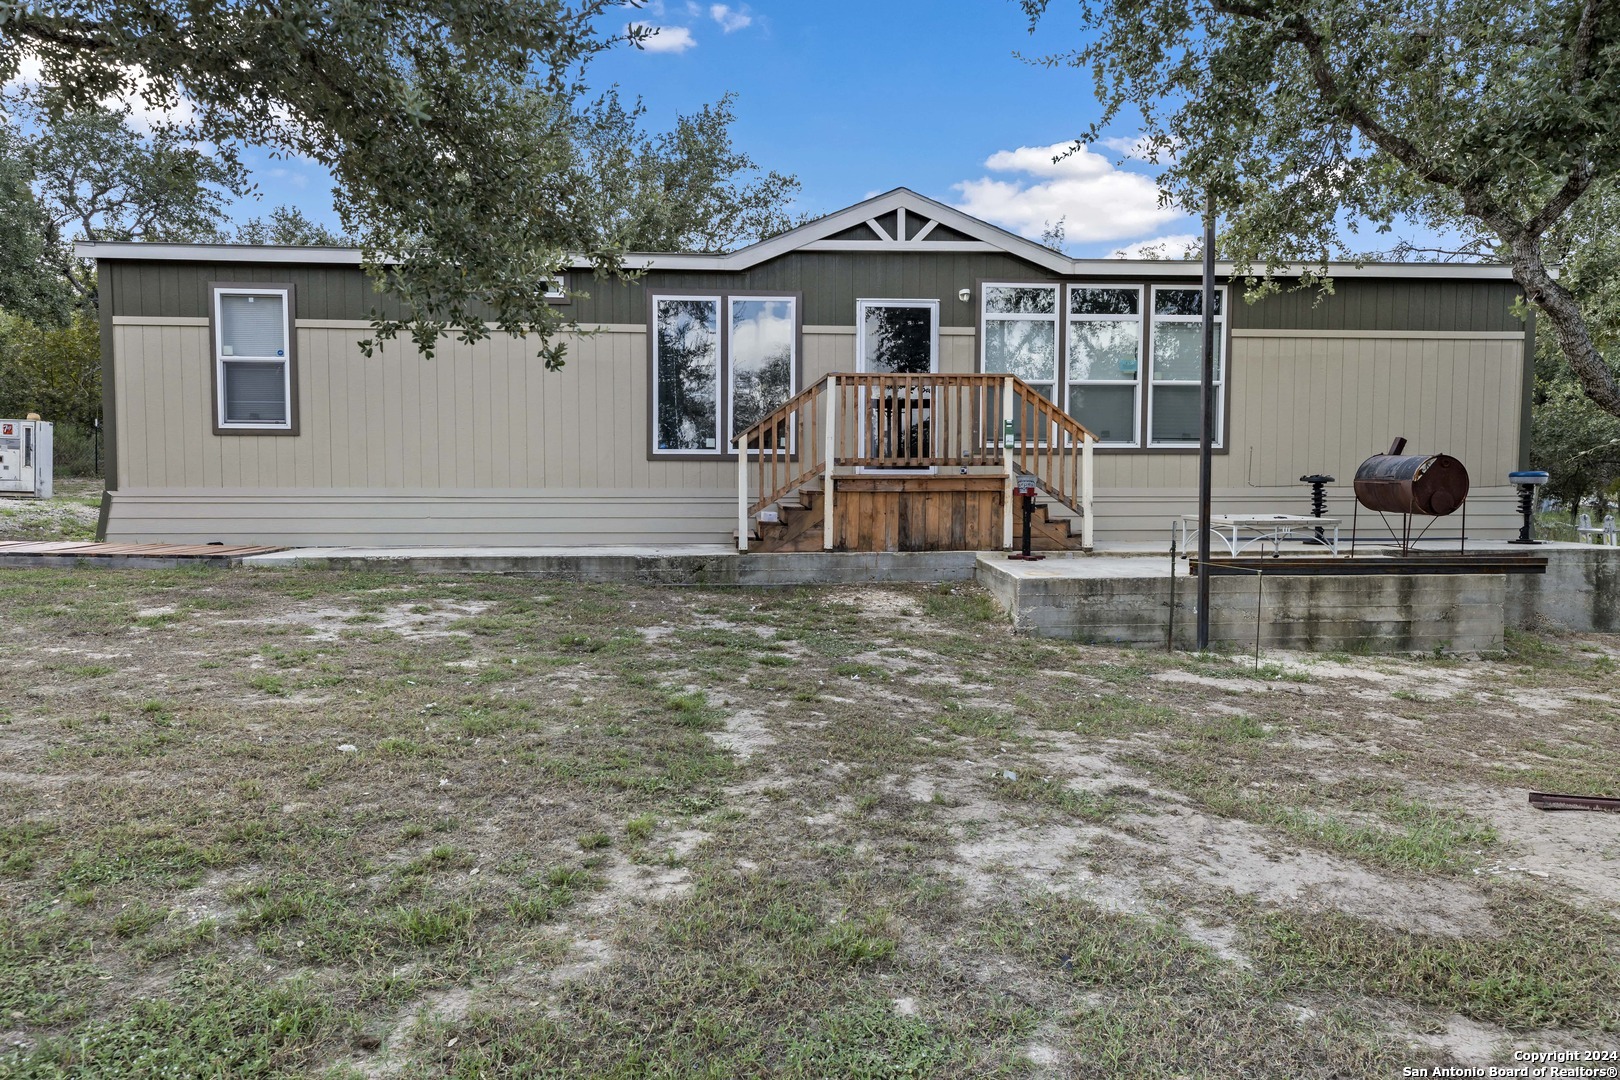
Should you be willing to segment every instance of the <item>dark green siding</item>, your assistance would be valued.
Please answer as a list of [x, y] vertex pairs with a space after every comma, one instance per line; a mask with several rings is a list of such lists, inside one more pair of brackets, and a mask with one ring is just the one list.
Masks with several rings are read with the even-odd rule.
[[1313, 290], [1283, 291], [1250, 305], [1235, 297], [1232, 307], [1233, 326], [1248, 329], [1301, 329], [1316, 330], [1525, 332], [1525, 322], [1513, 313], [1513, 303], [1521, 292], [1512, 281], [1407, 281], [1384, 279], [1348, 279], [1336, 281], [1332, 295]]
[[[1056, 281], [1050, 272], [1004, 253], [910, 252], [890, 253], [794, 252], [742, 272], [654, 271], [631, 283], [596, 280], [579, 273], [570, 283], [592, 295], [575, 301], [570, 312], [580, 323], [645, 324], [647, 290], [783, 291], [803, 294], [806, 325], [852, 325], [858, 298], [938, 299], [945, 326], [970, 327], [977, 325], [976, 302], [961, 303], [957, 293], [985, 281]], [[1524, 332], [1525, 324], [1511, 310], [1519, 288], [1510, 281], [1437, 282], [1390, 279], [1352, 279], [1338, 281], [1332, 295], [1310, 290], [1282, 292], [1251, 305], [1234, 295], [1229, 309], [1232, 326], [1247, 329], [1474, 331]], [[359, 268], [265, 264], [107, 261], [100, 271], [109, 280], [112, 315], [207, 317], [209, 281], [291, 282], [297, 286], [298, 318], [366, 320], [377, 306], [397, 315], [397, 304], [376, 292]], [[1183, 272], [1133, 279], [1143, 283], [1197, 283], [1197, 266], [1188, 264]]]
[[208, 283], [212, 282], [293, 283], [296, 287], [296, 317], [303, 319], [368, 319], [375, 307], [394, 314], [400, 306], [375, 292], [369, 279], [357, 267], [309, 266], [275, 263], [269, 264], [106, 261], [99, 272], [113, 280], [112, 313], [116, 316], [208, 317]]

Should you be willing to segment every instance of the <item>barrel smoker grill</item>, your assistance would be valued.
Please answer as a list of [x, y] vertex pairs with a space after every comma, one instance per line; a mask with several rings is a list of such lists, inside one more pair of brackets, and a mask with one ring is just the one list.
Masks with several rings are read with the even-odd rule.
[[[1355, 473], [1354, 490], [1358, 505], [1381, 514], [1400, 514], [1402, 521], [1400, 540], [1402, 553], [1406, 555], [1434, 522], [1424, 526], [1415, 538], [1412, 534], [1414, 517], [1441, 518], [1462, 509], [1463, 535], [1461, 544], [1466, 544], [1466, 502], [1469, 490], [1469, 476], [1460, 460], [1445, 454], [1405, 455], [1406, 438], [1397, 437], [1387, 453], [1374, 455], [1362, 462]], [[1352, 552], [1356, 542], [1352, 525]]]

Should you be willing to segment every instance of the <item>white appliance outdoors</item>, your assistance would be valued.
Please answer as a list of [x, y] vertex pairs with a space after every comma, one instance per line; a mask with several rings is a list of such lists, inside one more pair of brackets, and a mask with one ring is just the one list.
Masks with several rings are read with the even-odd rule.
[[0, 496], [16, 496], [47, 498], [52, 497], [53, 424], [35, 419], [0, 419]]

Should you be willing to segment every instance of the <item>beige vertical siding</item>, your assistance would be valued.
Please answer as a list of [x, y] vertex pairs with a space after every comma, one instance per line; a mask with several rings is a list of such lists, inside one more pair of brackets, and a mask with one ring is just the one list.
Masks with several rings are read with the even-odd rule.
[[[1385, 451], [1395, 436], [1407, 436], [1409, 453], [1448, 453], [1462, 460], [1472, 479], [1469, 533], [1502, 532], [1512, 526], [1513, 493], [1504, 476], [1517, 465], [1524, 339], [1505, 334], [1465, 336], [1374, 334], [1336, 336], [1332, 331], [1273, 332], [1260, 336], [1234, 335], [1232, 341], [1230, 429], [1225, 453], [1215, 454], [1212, 480], [1218, 512], [1306, 512], [1309, 492], [1298, 477], [1323, 472], [1341, 482], [1330, 490], [1330, 511], [1349, 518], [1354, 510], [1351, 483], [1357, 465], [1369, 455]], [[1097, 457], [1098, 534], [1116, 538], [1162, 537], [1169, 517], [1192, 511], [1197, 487], [1197, 457], [1191, 454], [1103, 453]], [[1460, 527], [1460, 518], [1433, 526], [1437, 534]]]
[[448, 341], [432, 361], [392, 346], [367, 359], [355, 347], [365, 328], [299, 324], [298, 337], [300, 436], [213, 435], [210, 374], [205, 326], [117, 325], [120, 489], [343, 489], [354, 490], [715, 489], [735, 481], [723, 462], [648, 461], [648, 368], [646, 334], [638, 329], [619, 329], [569, 341], [569, 362], [561, 372], [545, 372], [530, 343], [500, 335], [471, 346]]
[[[560, 372], [545, 372], [530, 343], [500, 335], [471, 346], [448, 341], [432, 361], [396, 345], [365, 359], [356, 348], [366, 324], [304, 321], [298, 325], [300, 436], [214, 436], [206, 319], [115, 318], [118, 491], [110, 514], [109, 537], [303, 543], [725, 543], [735, 522], [735, 466], [725, 462], [648, 460], [649, 363], [645, 328], [622, 324], [570, 341], [570, 363]], [[1337, 475], [1333, 511], [1350, 516], [1350, 480], [1360, 460], [1405, 434], [1414, 452], [1441, 451], [1462, 458], [1474, 479], [1470, 533], [1509, 529], [1513, 496], [1502, 480], [1517, 461], [1524, 344], [1513, 336], [1269, 331], [1233, 335], [1229, 450], [1214, 459], [1219, 511], [1303, 511], [1307, 496], [1297, 477], [1317, 471]], [[1099, 540], [1162, 538], [1169, 517], [1192, 510], [1198, 463], [1191, 453], [1104, 452], [1097, 458]], [[855, 328], [809, 326], [803, 335], [803, 384], [855, 367]], [[978, 340], [970, 330], [946, 327], [940, 338], [942, 371], [974, 372]]]
[[356, 348], [365, 324], [301, 322], [297, 329], [300, 436], [212, 435], [211, 385], [205, 320], [115, 320], [119, 484], [108, 526], [110, 539], [256, 540], [286, 543], [720, 543], [729, 540], [734, 514], [735, 469], [727, 463], [648, 459], [648, 356], [645, 330], [620, 326], [569, 341], [569, 362], [561, 372], [545, 372], [528, 342], [500, 335], [471, 346], [447, 341], [433, 361], [392, 346], [367, 359]]

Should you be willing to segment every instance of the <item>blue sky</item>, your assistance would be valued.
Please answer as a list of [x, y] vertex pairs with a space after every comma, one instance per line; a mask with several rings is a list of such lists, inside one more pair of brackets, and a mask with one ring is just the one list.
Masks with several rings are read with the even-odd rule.
[[[632, 19], [663, 28], [648, 50], [618, 49], [594, 61], [588, 79], [596, 87], [617, 83], [626, 96], [646, 99], [649, 126], [660, 128], [733, 90], [738, 94], [734, 141], [764, 167], [797, 175], [803, 185], [797, 209], [827, 213], [896, 186], [906, 186], [1027, 235], [1038, 236], [1045, 221], [1064, 217], [1072, 255], [1107, 255], [1137, 242], [1195, 234], [1196, 222], [1158, 207], [1151, 166], [1130, 160], [1116, 166], [1136, 131], [1126, 128], [1108, 134], [1119, 142], [1053, 167], [1049, 147], [1070, 142], [1097, 113], [1088, 75], [1072, 69], [1041, 69], [1016, 59], [1014, 52], [1042, 53], [1074, 42], [1069, 3], [1060, 2], [1034, 39], [1018, 6], [1010, 0], [838, 0], [720, 4], [682, 0], [653, 0], [637, 12], [621, 12], [615, 26]], [[237, 210], [243, 218], [283, 202], [297, 205], [320, 220], [334, 221], [325, 175], [311, 165], [248, 154], [264, 198]]]

